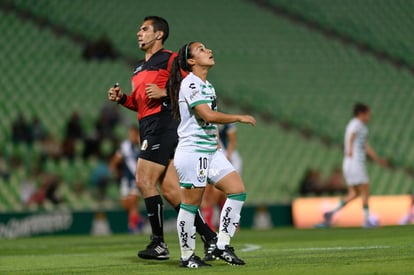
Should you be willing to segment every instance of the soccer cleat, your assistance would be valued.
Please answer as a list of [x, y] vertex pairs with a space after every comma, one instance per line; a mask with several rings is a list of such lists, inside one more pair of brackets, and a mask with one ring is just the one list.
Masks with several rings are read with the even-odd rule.
[[324, 221], [320, 223], [315, 225], [314, 228], [327, 228], [331, 227], [331, 223], [333, 215], [333, 213], [331, 212], [326, 212], [325, 214], [324, 212], [323, 218], [324, 216]]
[[214, 249], [215, 251], [217, 241], [217, 237], [215, 237], [209, 241], [206, 241], [204, 244], [204, 246], [205, 256], [203, 260], [206, 261], [213, 261], [218, 259], [213, 254]]
[[363, 228], [373, 228], [378, 227], [378, 224], [368, 220], [364, 222]]
[[146, 248], [147, 249], [138, 252], [138, 257], [145, 259], [165, 260], [169, 259], [169, 251], [166, 244], [165, 243], [158, 240], [152, 239], [150, 243]]
[[234, 252], [234, 248], [228, 245], [226, 245], [224, 249], [219, 249], [217, 246], [214, 250], [212, 254], [216, 257], [218, 257], [226, 262], [231, 265], [245, 265], [245, 262], [241, 259], [236, 256]]
[[181, 258], [179, 266], [181, 267], [188, 268], [193, 268], [206, 267], [210, 267], [211, 265], [206, 263], [197, 256], [193, 254], [188, 260], [182, 260]]
[[327, 227], [329, 227], [331, 224], [332, 219], [333, 215], [333, 213], [331, 212], [328, 212], [324, 213], [324, 222]]

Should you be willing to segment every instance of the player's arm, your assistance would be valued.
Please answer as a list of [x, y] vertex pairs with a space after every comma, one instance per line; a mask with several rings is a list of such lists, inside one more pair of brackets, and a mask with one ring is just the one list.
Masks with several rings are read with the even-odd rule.
[[367, 155], [377, 163], [384, 167], [387, 167], [388, 165], [387, 161], [379, 157], [375, 150], [371, 147], [369, 143], [366, 143], [365, 148]]
[[244, 123], [253, 125], [254, 126], [256, 125], [256, 121], [253, 116], [247, 115], [231, 114], [227, 114], [220, 112], [214, 111], [205, 103], [194, 106], [194, 109], [201, 118], [207, 123], [211, 123], [224, 124], [236, 122]]
[[354, 156], [353, 155], [353, 144], [355, 140], [356, 136], [356, 133], [354, 132], [353, 131], [349, 139], [348, 148], [348, 152], [346, 152], [346, 155], [350, 157]]

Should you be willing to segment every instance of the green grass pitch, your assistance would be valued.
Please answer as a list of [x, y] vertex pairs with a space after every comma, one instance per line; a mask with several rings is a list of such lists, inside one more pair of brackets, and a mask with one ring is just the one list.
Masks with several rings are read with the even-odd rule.
[[[176, 233], [167, 233], [166, 238], [170, 249], [171, 259], [166, 261], [152, 261], [137, 259], [136, 252], [147, 244], [148, 235], [117, 235], [106, 237], [78, 236], [59, 236], [26, 238], [11, 240], [0, 240], [0, 274], [118, 274], [181, 274], [193, 272], [200, 274], [215, 274], [219, 273], [232, 274], [414, 274], [414, 226], [408, 226], [371, 229], [352, 228], [348, 229], [329, 229], [297, 230], [290, 228], [275, 229], [266, 231], [242, 230], [237, 234], [232, 243], [240, 257], [247, 262], [247, 266], [230, 266], [221, 261], [212, 262], [213, 267], [196, 270], [178, 268], [179, 251]], [[201, 243], [198, 239], [198, 254], [202, 256]]]

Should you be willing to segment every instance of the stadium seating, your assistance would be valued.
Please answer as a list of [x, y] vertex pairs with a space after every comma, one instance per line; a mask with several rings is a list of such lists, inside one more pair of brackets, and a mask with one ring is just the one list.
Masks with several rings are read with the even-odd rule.
[[392, 1], [382, 0], [356, 1], [324, 0], [301, 0], [297, 1], [281, 0], [268, 0], [268, 2], [277, 6], [282, 7], [293, 13], [301, 15], [307, 19], [320, 24], [325, 27], [350, 37], [362, 43], [369, 45], [375, 49], [385, 52], [396, 58], [404, 60], [414, 66], [414, 49], [410, 46], [414, 43], [414, 39], [411, 34], [414, 21], [412, 14], [414, 11], [414, 5], [412, 2], [403, 0]]
[[[261, 120], [256, 128], [239, 126], [239, 149], [244, 160], [243, 176], [249, 191], [249, 203], [289, 202], [297, 194], [298, 184], [307, 168], [319, 169], [324, 177], [328, 176], [332, 169], [341, 164], [341, 149], [344, 127], [349, 118], [352, 105], [355, 101], [364, 101], [372, 106], [374, 116], [370, 128], [370, 141], [380, 153], [392, 159], [400, 166], [411, 166], [414, 161], [414, 149], [411, 145], [414, 135], [414, 128], [410, 126], [414, 79], [410, 73], [397, 70], [393, 67], [346, 45], [340, 43], [245, 1], [210, 1], [206, 4], [187, 0], [180, 2], [153, 1], [146, 3], [146, 10], [138, 1], [86, 0], [61, 1], [45, 0], [40, 1], [4, 0], [20, 10], [48, 19], [51, 24], [62, 26], [74, 34], [80, 34], [92, 40], [106, 34], [123, 55], [138, 58], [135, 33], [144, 15], [150, 12], [159, 13], [169, 19], [171, 26], [171, 37], [167, 43], [167, 48], [176, 49], [188, 41], [201, 40], [213, 49], [217, 65], [211, 72], [211, 79], [219, 95], [233, 102], [237, 107], [222, 106], [224, 111], [232, 110], [240, 112], [240, 107], [247, 107], [258, 113], [266, 114], [293, 127], [294, 131], [285, 131], [275, 124], [267, 124]], [[10, 144], [10, 124], [21, 110], [27, 118], [37, 115], [51, 133], [60, 140], [63, 136], [65, 122], [74, 109], [80, 111], [84, 126], [92, 133], [94, 122], [106, 98], [106, 89], [117, 80], [128, 91], [131, 69], [122, 60], [85, 62], [81, 56], [83, 46], [47, 28], [38, 28], [33, 22], [23, 20], [13, 13], [0, 11], [2, 25], [7, 26], [0, 37], [1, 81], [6, 89], [0, 95], [0, 131], [0, 143], [6, 156], [18, 154], [24, 157], [27, 167], [37, 156], [36, 148]], [[78, 209], [103, 207], [94, 200], [92, 191], [77, 196], [72, 190], [76, 178], [86, 183], [96, 163], [95, 159], [84, 160], [78, 155], [74, 163], [62, 160], [45, 164], [48, 170], [58, 172], [67, 184], [61, 187], [61, 192], [72, 207]], [[400, 169], [385, 170], [369, 163], [374, 194], [408, 192], [412, 179]], [[7, 209], [21, 210], [18, 194], [18, 186], [24, 174], [11, 177], [10, 182], [1, 181], [0, 196], [0, 211]], [[324, 146], [317, 137], [325, 137], [333, 140], [335, 146]], [[121, 109], [127, 121], [134, 121], [135, 115], [131, 112]], [[309, 139], [303, 138], [298, 131], [307, 130], [315, 135]], [[316, 1], [318, 8], [330, 6], [329, 1]], [[326, 22], [340, 28], [341, 24], [333, 17]], [[308, 10], [299, 4], [293, 7], [301, 12]], [[312, 14], [316, 19], [323, 18], [320, 11]], [[115, 199], [117, 190], [111, 189], [109, 193]], [[119, 138], [124, 134], [121, 126], [117, 131]], [[365, 27], [375, 29], [367, 19]], [[279, 1], [284, 5], [291, 1]], [[110, 201], [106, 206], [113, 207]]]

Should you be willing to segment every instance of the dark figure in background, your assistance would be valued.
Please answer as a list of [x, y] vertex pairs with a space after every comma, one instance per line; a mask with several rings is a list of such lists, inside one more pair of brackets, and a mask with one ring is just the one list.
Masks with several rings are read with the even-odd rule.
[[111, 41], [108, 36], [104, 34], [96, 41], [87, 43], [82, 53], [82, 56], [84, 59], [89, 61], [93, 59], [101, 60], [108, 59], [113, 59], [117, 58], [117, 54], [115, 50]]
[[78, 112], [74, 111], [67, 122], [66, 127], [66, 138], [69, 138], [81, 140], [84, 138], [84, 133], [81, 121]]
[[34, 116], [32, 120], [31, 124], [29, 127], [30, 134], [30, 138], [31, 142], [37, 142], [37, 141], [41, 142], [45, 140], [47, 138], [48, 134], [43, 124], [40, 120], [38, 116]]
[[63, 199], [58, 195], [57, 191], [60, 184], [60, 179], [56, 176], [49, 173], [44, 173], [40, 175], [41, 182], [39, 187], [36, 192], [32, 194], [32, 195], [25, 203], [26, 206], [28, 206], [35, 203], [39, 205], [43, 205], [46, 200], [50, 201], [52, 204], [57, 205], [63, 202]]
[[17, 114], [17, 118], [13, 121], [12, 126], [12, 139], [13, 143], [30, 143], [31, 141], [31, 136], [28, 123], [27, 123], [25, 118], [22, 113]]
[[116, 125], [120, 123], [122, 119], [119, 110], [118, 106], [111, 104], [105, 103], [102, 107], [98, 118], [95, 124], [95, 129], [100, 139], [104, 138], [115, 139], [114, 130], [116, 126]]
[[308, 169], [305, 173], [305, 174], [303, 178], [300, 183], [300, 188], [299, 193], [302, 195], [306, 195], [313, 194], [320, 195], [322, 190], [321, 191], [322, 182], [320, 174], [320, 172], [314, 169]]
[[0, 178], [4, 180], [8, 180], [10, 176], [9, 166], [7, 161], [3, 158], [2, 152], [0, 150]]
[[347, 192], [347, 188], [344, 182], [342, 171], [340, 167], [335, 167], [326, 182], [324, 189], [324, 191], [331, 195], [333, 195], [337, 193], [345, 193]]
[[66, 133], [63, 141], [62, 142], [62, 156], [68, 158], [69, 160], [73, 160], [75, 156], [76, 152], [76, 141], [80, 141], [83, 142], [84, 138], [84, 133], [79, 114], [75, 111], [71, 114], [71, 115], [69, 119], [66, 124]]

